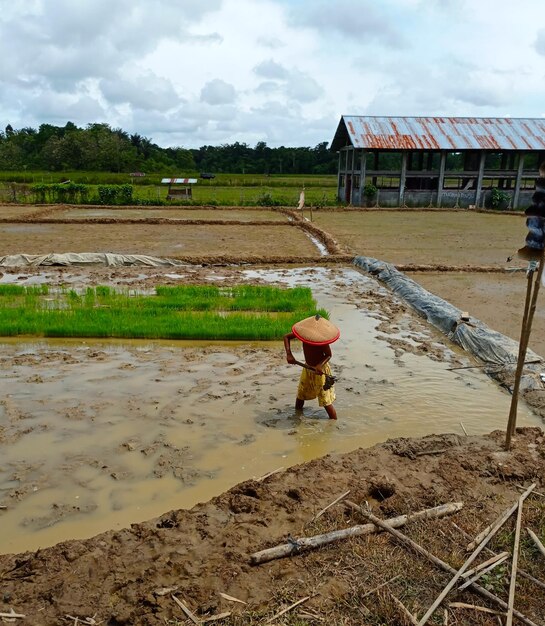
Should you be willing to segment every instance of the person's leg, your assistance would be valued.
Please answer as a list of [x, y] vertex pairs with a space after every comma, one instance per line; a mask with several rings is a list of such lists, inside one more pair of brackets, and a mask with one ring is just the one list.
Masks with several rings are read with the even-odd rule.
[[324, 407], [329, 417], [329, 419], [337, 420], [337, 414], [335, 409], [333, 405], [331, 404]]
[[297, 398], [295, 404], [295, 409], [298, 410], [302, 410], [304, 406], [304, 400]]

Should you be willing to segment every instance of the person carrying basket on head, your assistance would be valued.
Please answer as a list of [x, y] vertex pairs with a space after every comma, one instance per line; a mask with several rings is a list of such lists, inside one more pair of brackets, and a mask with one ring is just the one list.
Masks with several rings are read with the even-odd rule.
[[[300, 378], [295, 405], [296, 410], [301, 411], [306, 400], [318, 399], [320, 407], [324, 407], [330, 419], [337, 419], [337, 414], [333, 404], [336, 398], [334, 386], [335, 379], [332, 375], [329, 363], [332, 356], [330, 345], [340, 337], [340, 330], [327, 319], [318, 314], [302, 320], [293, 325], [292, 332], [284, 335], [284, 345], [288, 364], [300, 364], [303, 368]], [[302, 343], [305, 363], [301, 363], [295, 359], [291, 351], [291, 339], [299, 339]]]

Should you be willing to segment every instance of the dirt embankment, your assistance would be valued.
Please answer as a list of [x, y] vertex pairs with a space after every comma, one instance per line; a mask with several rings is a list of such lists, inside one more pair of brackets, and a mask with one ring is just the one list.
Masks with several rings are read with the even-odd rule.
[[[360, 516], [339, 503], [314, 522], [314, 515], [348, 489], [354, 502], [368, 502], [379, 517], [391, 517], [450, 501], [464, 501], [463, 510], [450, 518], [409, 524], [403, 532], [457, 569], [465, 561], [467, 539], [460, 529], [474, 536], [518, 498], [520, 485], [537, 482], [536, 490], [543, 492], [545, 471], [544, 434], [539, 428], [519, 430], [513, 451], [503, 451], [503, 433], [496, 432], [484, 437], [432, 436], [417, 440], [399, 439], [339, 456], [328, 456], [257, 481], [248, 481], [191, 510], [179, 510], [119, 532], [111, 531], [85, 541], [68, 541], [35, 553], [0, 556], [0, 612], [14, 611], [27, 615], [25, 623], [46, 626], [68, 622], [67, 614], [89, 624], [140, 624], [145, 626], [187, 623], [172, 594], [183, 600], [199, 618], [230, 611], [231, 615], [216, 623], [227, 625], [259, 624], [297, 600], [310, 596], [302, 605], [285, 614], [277, 623], [297, 625], [319, 623], [351, 625], [406, 624], [392, 595], [421, 616], [451, 577], [383, 535], [353, 539], [258, 566], [249, 565], [249, 554], [296, 537], [313, 535], [363, 522]], [[545, 588], [520, 575], [517, 581], [516, 608], [538, 624], [545, 619]], [[543, 536], [545, 529], [545, 499], [537, 494], [525, 500], [523, 525]], [[529, 576], [545, 579], [542, 558], [524, 533], [518, 565]], [[497, 625], [494, 615], [450, 606], [448, 623]], [[506, 601], [510, 567], [503, 566], [480, 582]], [[490, 545], [495, 551], [510, 550], [513, 540], [513, 520], [509, 521]], [[488, 602], [466, 591], [453, 593], [449, 598], [486, 607]], [[227, 600], [219, 594], [227, 594], [248, 604]], [[373, 589], [396, 576], [395, 580], [377, 591]]]

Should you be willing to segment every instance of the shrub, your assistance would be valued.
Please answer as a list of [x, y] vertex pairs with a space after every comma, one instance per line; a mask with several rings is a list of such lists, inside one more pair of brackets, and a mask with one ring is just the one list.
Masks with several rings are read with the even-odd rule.
[[122, 185], [100, 185], [97, 189], [99, 203], [105, 205], [111, 205], [116, 204], [125, 205], [133, 203], [133, 187], [129, 184], [124, 184]]
[[490, 197], [490, 201], [492, 208], [497, 209], [504, 209], [508, 206], [510, 198], [509, 194], [496, 188], [493, 188]]
[[377, 191], [377, 187], [372, 183], [367, 183], [364, 187], [364, 195], [367, 201], [371, 201], [376, 197]]

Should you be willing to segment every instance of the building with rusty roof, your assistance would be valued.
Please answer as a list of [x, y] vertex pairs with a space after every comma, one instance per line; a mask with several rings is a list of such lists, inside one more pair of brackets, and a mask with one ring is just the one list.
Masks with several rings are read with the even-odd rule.
[[383, 206], [494, 207], [501, 208], [526, 206], [530, 201], [538, 172], [539, 164], [545, 162], [545, 119], [449, 117], [398, 117], [342, 116], [330, 148], [339, 153], [338, 180], [337, 194], [340, 201], [354, 205]]

